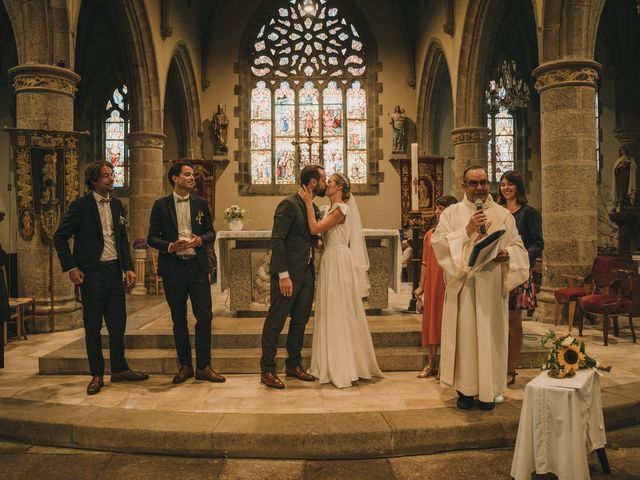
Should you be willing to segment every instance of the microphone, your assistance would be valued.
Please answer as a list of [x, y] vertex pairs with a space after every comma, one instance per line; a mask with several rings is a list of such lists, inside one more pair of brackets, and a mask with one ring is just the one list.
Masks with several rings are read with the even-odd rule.
[[[483, 203], [479, 198], [475, 203], [477, 212], [478, 211], [483, 211]], [[480, 228], [480, 233], [482, 234], [486, 234], [486, 226], [484, 225], [483, 224]]]

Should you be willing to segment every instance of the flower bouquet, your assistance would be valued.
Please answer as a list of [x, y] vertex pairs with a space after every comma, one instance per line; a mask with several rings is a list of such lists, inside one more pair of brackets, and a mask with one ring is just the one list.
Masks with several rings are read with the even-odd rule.
[[225, 221], [230, 222], [233, 220], [243, 220], [248, 219], [248, 210], [241, 208], [237, 205], [232, 205], [224, 210], [224, 217], [223, 217]]
[[610, 371], [611, 367], [602, 366], [597, 360], [589, 356], [585, 352], [585, 345], [583, 341], [579, 341], [568, 333], [560, 335], [553, 331], [549, 331], [547, 335], [542, 338], [541, 342], [542, 346], [547, 348], [550, 342], [550, 350], [548, 355], [541, 367], [542, 370], [549, 370], [548, 375], [555, 378], [565, 378], [574, 376], [576, 371], [580, 369], [593, 368], [605, 371]]

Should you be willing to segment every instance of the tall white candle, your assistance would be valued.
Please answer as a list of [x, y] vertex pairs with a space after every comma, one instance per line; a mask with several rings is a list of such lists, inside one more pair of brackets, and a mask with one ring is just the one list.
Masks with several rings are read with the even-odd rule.
[[418, 204], [418, 143], [412, 143], [411, 146], [411, 207], [411, 211], [416, 211], [419, 209]]

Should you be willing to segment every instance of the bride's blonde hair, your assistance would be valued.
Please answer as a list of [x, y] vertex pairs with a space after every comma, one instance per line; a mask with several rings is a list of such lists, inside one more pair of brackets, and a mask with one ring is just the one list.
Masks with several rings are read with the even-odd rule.
[[344, 173], [338, 172], [332, 175], [336, 184], [342, 186], [342, 199], [345, 201], [349, 199], [350, 197], [351, 183], [348, 177]]

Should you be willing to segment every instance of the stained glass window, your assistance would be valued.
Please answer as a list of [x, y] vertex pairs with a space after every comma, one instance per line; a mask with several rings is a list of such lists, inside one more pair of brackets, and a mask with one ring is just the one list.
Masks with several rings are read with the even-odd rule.
[[367, 158], [368, 144], [365, 45], [355, 25], [343, 13], [337, 0], [287, 0], [281, 2], [272, 18], [259, 28], [253, 42], [250, 69], [252, 75], [250, 116], [251, 184], [295, 184], [300, 170], [305, 164], [316, 163], [324, 165], [328, 175], [337, 172], [346, 173], [354, 183], [367, 183]]
[[130, 128], [128, 115], [129, 107], [127, 96], [128, 90], [124, 84], [114, 90], [105, 105], [104, 120], [104, 145], [105, 159], [113, 165], [114, 183], [114, 188], [122, 188], [128, 186], [128, 149], [125, 142], [125, 137]]
[[[504, 107], [500, 106], [497, 112], [490, 112], [487, 116], [487, 126], [491, 131], [488, 143], [488, 174], [490, 182], [498, 182], [503, 174], [508, 171], [515, 169], [515, 123], [514, 116]], [[500, 89], [499, 95], [504, 97], [504, 89]]]

